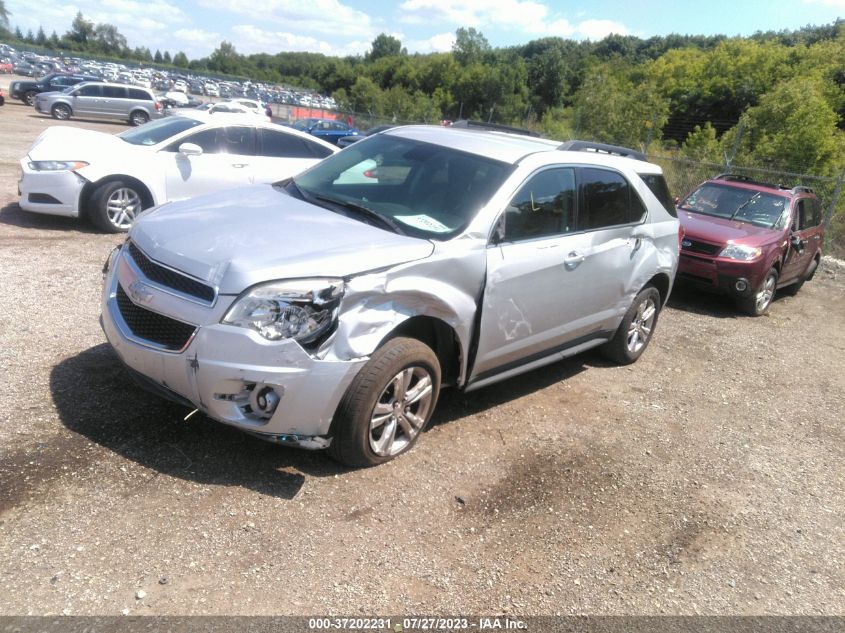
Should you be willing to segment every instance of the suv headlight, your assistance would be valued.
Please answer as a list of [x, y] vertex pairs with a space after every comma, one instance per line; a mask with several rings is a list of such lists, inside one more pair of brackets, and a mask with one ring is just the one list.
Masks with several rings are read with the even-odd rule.
[[752, 247], [734, 244], [730, 244], [725, 248], [723, 249], [719, 255], [721, 257], [737, 260], [748, 261], [753, 259], [760, 255], [762, 251], [759, 247]]
[[73, 171], [80, 169], [89, 165], [89, 163], [82, 161], [31, 161], [28, 166], [35, 171]]
[[291, 338], [301, 343], [312, 342], [331, 328], [336, 320], [339, 303], [346, 288], [342, 279], [312, 279], [284, 280], [262, 284], [252, 288], [239, 297], [230, 308], [221, 323], [254, 330], [266, 339], [274, 341]]

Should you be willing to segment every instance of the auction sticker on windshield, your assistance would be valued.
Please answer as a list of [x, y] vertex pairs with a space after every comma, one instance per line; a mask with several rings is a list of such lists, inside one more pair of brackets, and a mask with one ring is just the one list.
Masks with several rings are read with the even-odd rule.
[[440, 222], [439, 221], [424, 214], [418, 214], [420, 215], [402, 216], [395, 216], [396, 219], [410, 226], [428, 231], [440, 233], [449, 232], [451, 229]]

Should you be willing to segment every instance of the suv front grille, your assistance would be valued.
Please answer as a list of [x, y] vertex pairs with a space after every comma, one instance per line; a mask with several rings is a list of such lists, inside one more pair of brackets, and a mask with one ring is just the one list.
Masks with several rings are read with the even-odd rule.
[[118, 283], [116, 294], [117, 305], [123, 319], [133, 335], [170, 351], [180, 351], [187, 345], [195, 331], [197, 327], [148, 310], [133, 303], [122, 287]]
[[684, 238], [682, 242], [682, 250], [714, 256], [718, 254], [723, 248], [721, 245], [716, 245], [687, 238]]
[[196, 280], [156, 263], [144, 254], [134, 243], [130, 242], [128, 247], [130, 255], [138, 267], [148, 279], [161, 285], [191, 296], [196, 297], [210, 303], [214, 301], [215, 293], [213, 288]]

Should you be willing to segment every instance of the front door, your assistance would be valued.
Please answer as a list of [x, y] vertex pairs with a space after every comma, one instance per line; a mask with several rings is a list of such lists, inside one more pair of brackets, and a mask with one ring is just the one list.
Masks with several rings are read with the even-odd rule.
[[821, 209], [818, 199], [806, 197], [797, 199], [793, 204], [793, 208], [791, 229], [787, 239], [792, 240], [796, 238], [800, 241], [801, 249], [797, 250], [790, 243], [787, 247], [787, 253], [782, 267], [779, 282], [784, 283], [796, 279], [804, 274], [821, 245], [822, 230], [821, 226], [822, 218]]
[[[218, 190], [253, 184], [253, 161], [255, 157], [255, 132], [253, 127], [232, 125], [203, 130], [187, 136], [161, 151], [167, 155], [166, 182], [167, 198], [171, 200], [183, 199]], [[184, 143], [192, 143], [201, 147], [204, 152], [198, 156], [187, 156], [179, 153], [178, 146]]]

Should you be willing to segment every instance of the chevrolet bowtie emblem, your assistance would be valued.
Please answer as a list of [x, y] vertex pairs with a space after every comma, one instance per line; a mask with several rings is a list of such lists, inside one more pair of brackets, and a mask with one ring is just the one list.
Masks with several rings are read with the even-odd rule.
[[128, 293], [134, 303], [139, 304], [147, 304], [152, 300], [153, 294], [149, 288], [143, 282], [136, 280], [131, 283], [128, 288]]

